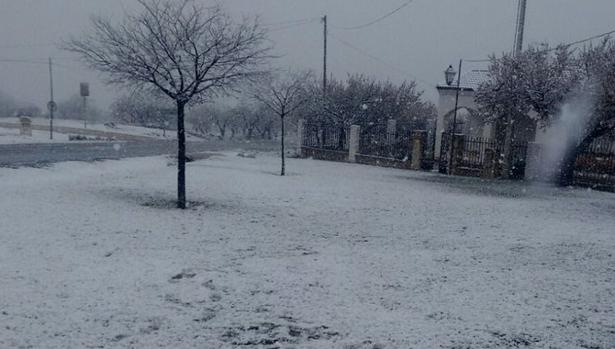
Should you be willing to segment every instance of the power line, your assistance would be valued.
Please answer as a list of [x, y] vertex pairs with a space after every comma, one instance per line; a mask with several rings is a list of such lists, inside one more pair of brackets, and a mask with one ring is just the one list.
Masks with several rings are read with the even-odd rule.
[[17, 63], [36, 64], [43, 64], [47, 65], [49, 63], [46, 61], [41, 60], [25, 59], [16, 59], [4, 58], [0, 58], [0, 62], [11, 63]]
[[414, 0], [408, 0], [400, 6], [382, 16], [375, 19], [369, 22], [360, 25], [349, 27], [339, 27], [339, 29], [350, 30], [356, 30], [365, 28], [373, 25], [379, 22], [384, 20], [400, 11], [411, 4]]
[[[599, 34], [583, 39], [567, 43], [560, 44], [555, 47], [547, 48], [548, 49], [539, 50], [539, 52], [550, 52], [558, 50], [561, 47], [565, 47], [567, 48], [594, 40], [605, 37], [615, 34], [615, 29], [604, 33]], [[466, 62], [490, 62], [492, 59], [462, 59]]]
[[[615, 30], [611, 30], [611, 31], [596, 35], [583, 39], [569, 43], [560, 45], [557, 46], [561, 46], [568, 47], [573, 46], [587, 42], [597, 39], [605, 37], [615, 33]], [[556, 47], [549, 49], [545, 51], [553, 51], [558, 49], [558, 47]]]
[[282, 31], [310, 24], [315, 22], [319, 20], [320, 19], [313, 19], [308, 21], [302, 22], [298, 22], [293, 24], [289, 24], [278, 27], [275, 27], [267, 30], [270, 32], [273, 32]]
[[56, 46], [56, 44], [51, 43], [47, 43], [45, 44], [16, 44], [0, 45], [0, 49], [23, 48], [44, 47]]
[[316, 20], [319, 20], [319, 17], [314, 17], [310, 18], [307, 18], [294, 20], [282, 21], [277, 22], [263, 23], [262, 25], [267, 27], [272, 26], [279, 26], [297, 24], [301, 23], [312, 22]]
[[281, 31], [310, 24], [318, 21], [321, 18], [315, 17], [313, 18], [309, 18], [297, 20], [287, 21], [275, 22], [263, 24], [264, 27], [269, 27], [268, 32], [274, 32]]
[[381, 63], [381, 64], [385, 65], [391, 69], [401, 72], [408, 75], [414, 79], [423, 83], [430, 87], [436, 87], [435, 85], [425, 80], [421, 79], [417, 77], [413, 74], [390, 63], [384, 60], [379, 57], [368, 52], [330, 33], [329, 35], [345, 46], [346, 46], [363, 55]]

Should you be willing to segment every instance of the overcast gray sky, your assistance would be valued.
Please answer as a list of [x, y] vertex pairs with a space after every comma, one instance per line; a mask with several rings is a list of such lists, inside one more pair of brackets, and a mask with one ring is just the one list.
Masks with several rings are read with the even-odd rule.
[[[450, 64], [454, 64], [462, 57], [468, 59], [484, 58], [491, 53], [500, 53], [512, 48], [514, 35], [517, 0], [417, 0], [394, 15], [372, 26], [359, 30], [347, 30], [341, 29], [368, 22], [403, 4], [407, 0], [221, 0], [217, 2], [236, 15], [259, 15], [265, 24], [315, 18], [328, 14], [331, 36], [329, 42], [329, 70], [336, 78], [343, 78], [350, 73], [363, 73], [379, 78], [397, 81], [417, 79], [427, 98], [435, 101], [437, 95], [434, 86], [443, 79], [442, 71]], [[92, 85], [92, 94], [97, 104], [104, 107], [109, 104], [117, 93], [117, 89], [105, 86], [96, 74], [88, 70], [54, 45], [71, 34], [78, 34], [87, 28], [90, 14], [107, 13], [120, 16], [124, 8], [135, 8], [135, 0], [0, 0], [0, 59], [31, 60], [35, 63], [0, 62], [0, 90], [22, 100], [28, 100], [43, 106], [49, 98], [48, 72], [46, 65], [37, 63], [51, 55], [59, 65], [55, 72], [56, 100], [62, 100], [78, 92], [79, 81], [89, 81]], [[573, 41], [615, 29], [615, 0], [528, 0], [526, 43], [547, 41], [553, 44]], [[279, 30], [281, 25], [274, 26], [270, 36], [278, 53], [283, 55], [275, 65], [309, 68], [321, 73], [322, 65], [322, 24], [317, 20], [303, 25]], [[214, 1], [200, 0], [206, 3]]]

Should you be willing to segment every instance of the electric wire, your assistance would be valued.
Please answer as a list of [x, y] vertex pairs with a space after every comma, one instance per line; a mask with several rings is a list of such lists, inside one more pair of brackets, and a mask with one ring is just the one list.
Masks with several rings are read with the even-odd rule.
[[382, 21], [392, 16], [403, 9], [410, 5], [414, 0], [408, 0], [400, 6], [382, 16], [379, 17], [373, 20], [363, 24], [349, 27], [338, 27], [338, 29], [349, 30], [357, 30], [369, 27]]

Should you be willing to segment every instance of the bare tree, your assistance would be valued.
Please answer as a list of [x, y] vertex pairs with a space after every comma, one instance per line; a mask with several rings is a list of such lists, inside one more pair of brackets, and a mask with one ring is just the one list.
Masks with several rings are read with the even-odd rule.
[[311, 72], [305, 72], [299, 73], [288, 71], [285, 75], [272, 76], [263, 83], [254, 95], [255, 98], [262, 103], [280, 118], [281, 126], [281, 176], [285, 176], [285, 118], [293, 113], [305, 103], [307, 102], [307, 95], [303, 92], [305, 87], [305, 83], [311, 79]]
[[177, 108], [178, 160], [178, 208], [186, 208], [185, 179], [186, 148], [184, 123], [185, 107], [190, 102], [199, 102], [212, 95], [223, 93], [234, 87], [239, 82], [261, 73], [258, 69], [268, 57], [269, 48], [266, 44], [266, 34], [255, 20], [245, 19], [237, 25], [220, 7], [205, 7], [193, 0], [138, 0], [143, 11], [136, 14], [126, 13], [123, 21], [114, 24], [110, 18], [97, 16], [92, 18], [92, 32], [77, 38], [72, 38], [65, 43], [65, 48], [80, 55], [90, 67], [107, 74], [110, 83], [134, 85], [160, 91], [173, 100]]

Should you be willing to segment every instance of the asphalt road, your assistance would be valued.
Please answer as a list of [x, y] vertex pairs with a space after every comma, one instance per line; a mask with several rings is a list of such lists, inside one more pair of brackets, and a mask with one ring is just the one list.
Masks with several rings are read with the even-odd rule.
[[[93, 161], [100, 160], [175, 154], [177, 150], [176, 141], [165, 141], [151, 140], [153, 141], [82, 143], [55, 143], [0, 145], [0, 167], [43, 166], [47, 164], [66, 161]], [[212, 140], [207, 141], [187, 142], [187, 153], [239, 149], [268, 150], [275, 150], [275, 144], [270, 142], [255, 142], [251, 143], [241, 142], [224, 142]]]

